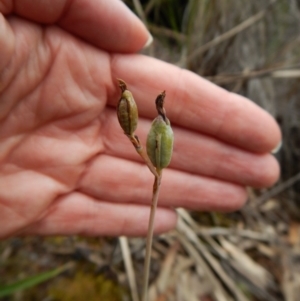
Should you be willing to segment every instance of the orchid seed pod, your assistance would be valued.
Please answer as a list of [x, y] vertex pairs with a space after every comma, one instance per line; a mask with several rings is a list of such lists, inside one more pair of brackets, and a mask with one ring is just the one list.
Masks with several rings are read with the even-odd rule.
[[125, 82], [119, 79], [118, 79], [120, 90], [121, 88], [122, 94], [117, 107], [117, 114], [120, 125], [122, 128], [125, 134], [129, 136], [132, 136], [135, 131], [137, 127], [138, 119], [138, 111], [137, 106], [131, 92], [128, 90]]
[[152, 163], [156, 168], [160, 170], [168, 166], [171, 160], [172, 153], [173, 149], [173, 145], [174, 137], [170, 122], [166, 115], [165, 109], [163, 108], [163, 104], [165, 96], [165, 92], [163, 92], [156, 98], [156, 107], [159, 115], [155, 118], [153, 122], [147, 138], [147, 153]]

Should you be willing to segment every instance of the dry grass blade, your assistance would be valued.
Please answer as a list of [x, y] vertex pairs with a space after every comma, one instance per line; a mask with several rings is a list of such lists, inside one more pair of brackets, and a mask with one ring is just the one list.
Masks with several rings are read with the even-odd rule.
[[174, 287], [176, 286], [174, 283], [175, 278], [173, 268], [177, 255], [179, 245], [176, 241], [170, 248], [165, 256], [164, 260], [161, 265], [160, 272], [154, 283], [150, 286], [149, 291], [149, 300], [153, 300], [157, 301], [164, 300], [168, 300], [170, 296], [174, 294]]
[[205, 259], [210, 265], [215, 272], [220, 277], [223, 282], [228, 288], [230, 290], [237, 300], [244, 301], [249, 301], [249, 300], [239, 289], [231, 278], [229, 277], [220, 264], [210, 253], [205, 247], [203, 243], [199, 240], [195, 232], [185, 223], [181, 217], [179, 217], [179, 222], [178, 220], [177, 228], [180, 232], [185, 234], [188, 238], [189, 240], [193, 242], [198, 250]]
[[200, 278], [203, 278], [203, 274], [199, 272], [199, 271], [203, 269], [206, 277], [207, 277], [212, 284], [213, 288], [212, 292], [211, 292], [217, 301], [230, 301], [231, 299], [223, 288], [217, 277], [215, 276], [213, 272], [202, 257], [200, 255], [196, 248], [189, 242], [184, 234], [179, 233], [178, 238], [181, 243], [188, 253], [191, 258], [195, 261], [197, 267], [198, 266], [199, 268], [195, 270], [198, 274]]
[[221, 244], [225, 251], [229, 254], [233, 261], [232, 266], [233, 264], [244, 277], [249, 279], [250, 281], [264, 291], [271, 284], [273, 279], [269, 272], [250, 258], [247, 254], [231, 243], [224, 238], [220, 236], [219, 240]]
[[212, 47], [214, 47], [219, 44], [233, 37], [239, 33], [243, 31], [257, 22], [262, 19], [265, 15], [269, 6], [274, 4], [277, 0], [272, 0], [267, 7], [253, 16], [244, 21], [230, 30], [218, 36], [209, 42], [195, 50], [188, 56], [187, 60], [187, 64], [189, 64], [198, 56]]
[[295, 68], [299, 68], [300, 65], [298, 64], [293, 65], [289, 66], [284, 65], [284, 62], [283, 62], [272, 67], [259, 70], [247, 70], [247, 72], [245, 72], [234, 74], [223, 74], [215, 76], [211, 76], [205, 77], [209, 80], [217, 84], [227, 84], [241, 80], [249, 79], [258, 78], [269, 76], [280, 78], [288, 77], [291, 78], [297, 78], [299, 74], [297, 69], [294, 73], [293, 70], [284, 70], [286, 69]]
[[156, 282], [158, 289], [160, 293], [164, 292], [167, 288], [168, 286], [168, 282], [171, 276], [172, 268], [173, 265], [177, 254], [178, 248], [178, 243], [175, 243], [170, 249], [166, 256], [165, 260], [162, 265], [161, 271], [158, 277]]
[[255, 231], [244, 229], [224, 228], [220, 227], [206, 228], [201, 227], [201, 228], [195, 230], [198, 235], [205, 236], [213, 236], [211, 237], [218, 236], [230, 236], [234, 235], [237, 236], [254, 240], [266, 242], [270, 242], [274, 240], [274, 237], [268, 233], [255, 232]]
[[125, 265], [126, 272], [127, 274], [131, 292], [132, 300], [135, 301], [139, 301], [137, 286], [136, 281], [135, 274], [132, 261], [131, 254], [127, 238], [123, 236], [122, 235], [119, 239], [120, 244], [123, 257]]
[[288, 70], [276, 71], [271, 74], [273, 76], [271, 77], [278, 78], [299, 78], [300, 76], [300, 70], [298, 69], [296, 70]]
[[152, 33], [159, 36], [164, 36], [164, 37], [173, 39], [179, 42], [180, 43], [184, 43], [186, 40], [186, 36], [183, 34], [167, 28], [161, 27], [151, 24], [149, 24], [149, 28]]
[[268, 200], [276, 196], [280, 193], [287, 189], [299, 181], [300, 181], [300, 172], [286, 181], [282, 183], [281, 183], [272, 189], [267, 192], [263, 194], [259, 197], [257, 198], [255, 203], [254, 204], [253, 210], [258, 207], [265, 203]]
[[178, 287], [177, 291], [178, 291], [177, 295], [177, 299], [187, 301], [198, 301], [199, 299], [195, 290], [191, 288], [194, 286], [193, 279], [194, 279], [192, 273], [189, 271], [184, 271], [180, 276], [180, 282], [178, 283]]
[[144, 23], [145, 24], [147, 24], [147, 22], [145, 14], [142, 6], [140, 1], [138, 0], [133, 0], [134, 7], [138, 15]]
[[157, 1], [158, 0], [149, 0], [149, 1], [146, 6], [145, 9], [145, 14], [146, 16], [151, 12]]

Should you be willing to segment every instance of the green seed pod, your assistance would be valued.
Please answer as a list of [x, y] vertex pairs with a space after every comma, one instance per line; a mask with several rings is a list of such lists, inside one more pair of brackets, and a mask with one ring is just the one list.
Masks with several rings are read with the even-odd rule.
[[174, 135], [169, 121], [165, 116], [165, 119], [160, 115], [155, 118], [153, 122], [147, 138], [147, 153], [152, 163], [157, 169], [161, 169], [167, 167], [171, 160], [173, 148]]
[[131, 92], [127, 89], [126, 84], [122, 80], [118, 80], [120, 88], [121, 88], [122, 94], [118, 104], [117, 110], [117, 114], [120, 125], [124, 131], [125, 134], [131, 136], [135, 131], [137, 127], [138, 119], [138, 111], [137, 106]]

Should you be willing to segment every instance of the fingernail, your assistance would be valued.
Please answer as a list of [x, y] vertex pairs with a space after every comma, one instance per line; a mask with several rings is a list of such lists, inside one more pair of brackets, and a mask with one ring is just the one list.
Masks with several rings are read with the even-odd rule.
[[278, 145], [270, 152], [273, 154], [275, 154], [281, 149], [282, 145], [282, 141], [280, 141]]
[[143, 49], [147, 48], [152, 44], [153, 40], [153, 36], [149, 33], [149, 35], [148, 39], [145, 44], [143, 48]]

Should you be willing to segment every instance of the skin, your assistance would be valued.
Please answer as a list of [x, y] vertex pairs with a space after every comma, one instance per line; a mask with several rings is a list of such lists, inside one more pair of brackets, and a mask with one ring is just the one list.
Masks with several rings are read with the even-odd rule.
[[275, 183], [279, 175], [278, 163], [269, 153], [281, 140], [280, 130], [272, 117], [249, 100], [224, 90], [196, 75], [158, 60], [134, 53], [143, 47], [149, 36], [143, 24], [118, 0], [98, 0], [48, 1], [26, 0], [19, 1], [1, 0], [0, 6], [0, 239], [15, 235], [39, 234], [43, 235], [66, 234], [101, 235], [146, 235], [152, 188], [153, 176], [142, 162], [118, 124], [115, 108], [121, 93], [115, 78], [123, 78], [136, 99], [140, 117], [137, 133], [141, 141], [145, 142], [151, 122], [156, 115], [154, 102], [157, 95], [166, 89], [165, 107], [173, 128], [175, 139], [173, 158], [169, 167], [164, 171], [158, 210], [156, 215], [155, 232], [160, 233], [173, 228], [176, 222], [176, 214], [172, 208], [179, 206], [196, 210], [213, 210], [226, 211], [238, 209], [246, 202], [245, 186], [266, 187]]

